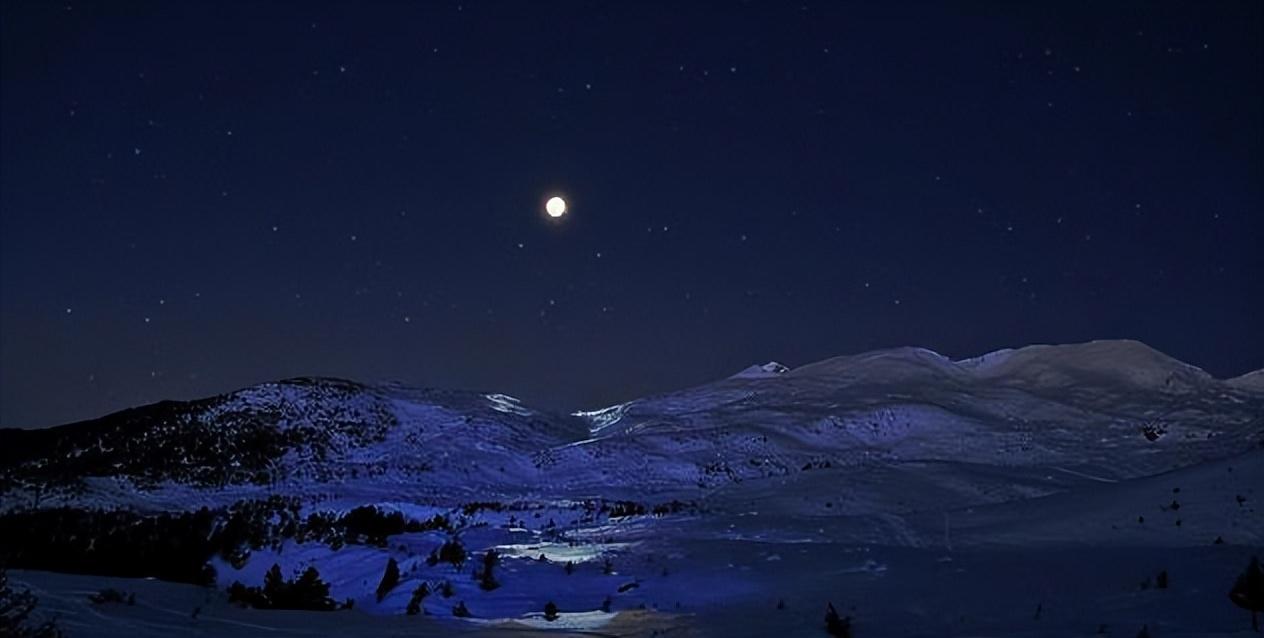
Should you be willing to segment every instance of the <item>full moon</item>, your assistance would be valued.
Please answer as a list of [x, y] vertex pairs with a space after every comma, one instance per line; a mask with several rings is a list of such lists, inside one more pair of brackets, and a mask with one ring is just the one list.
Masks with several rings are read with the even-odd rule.
[[545, 209], [547, 213], [550, 217], [557, 218], [561, 217], [566, 213], [567, 207], [566, 202], [560, 197], [553, 197], [546, 202]]

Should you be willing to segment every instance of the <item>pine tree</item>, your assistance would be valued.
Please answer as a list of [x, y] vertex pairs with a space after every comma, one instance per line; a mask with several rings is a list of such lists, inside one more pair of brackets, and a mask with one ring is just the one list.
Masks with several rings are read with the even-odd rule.
[[389, 558], [382, 578], [376, 590], [376, 597], [378, 602], [382, 601], [386, 595], [398, 585], [400, 578], [400, 574], [397, 562], [393, 557]]
[[544, 606], [544, 620], [551, 622], [557, 620], [559, 617], [559, 610], [557, 606], [554, 602], [550, 601]]
[[234, 582], [228, 589], [229, 600], [247, 606], [262, 609], [285, 609], [327, 611], [337, 609], [337, 604], [329, 595], [330, 585], [321, 579], [315, 567], [308, 567], [295, 582], [285, 580], [278, 565], [274, 564], [265, 575], [263, 587], [248, 587], [239, 582]]
[[491, 591], [501, 586], [496, 580], [494, 576], [494, 569], [498, 562], [498, 555], [494, 549], [489, 549], [484, 555], [480, 572], [478, 573], [479, 587], [485, 591]]
[[423, 582], [414, 590], [406, 609], [407, 615], [416, 615], [420, 613], [424, 613], [424, 609], [422, 606], [424, 600], [431, 592], [428, 584]]
[[1253, 630], [1259, 632], [1258, 612], [1264, 611], [1264, 574], [1261, 570], [1257, 556], [1252, 558], [1246, 570], [1237, 579], [1233, 588], [1229, 593], [1230, 600], [1236, 605], [1251, 612]]
[[455, 568], [460, 569], [467, 557], [465, 549], [458, 539], [454, 538], [449, 541], [445, 542], [439, 549], [437, 557], [438, 561], [446, 562], [452, 564]]
[[851, 638], [850, 617], [840, 617], [836, 610], [831, 603], [827, 603], [827, 610], [825, 616], [826, 632], [831, 636], [838, 638]]
[[292, 586], [293, 599], [291, 608], [297, 609], [320, 610], [334, 610], [338, 604], [329, 596], [330, 585], [321, 579], [316, 567], [308, 567]]
[[263, 595], [275, 606], [281, 601], [287, 598], [289, 588], [282, 573], [280, 565], [275, 563], [264, 576]]

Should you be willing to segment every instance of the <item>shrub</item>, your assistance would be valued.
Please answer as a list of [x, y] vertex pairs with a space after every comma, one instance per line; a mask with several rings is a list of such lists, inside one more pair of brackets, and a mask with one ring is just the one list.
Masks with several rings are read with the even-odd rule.
[[609, 507], [608, 518], [614, 518], [638, 515], [644, 515], [646, 512], [644, 505], [630, 501], [617, 501]]
[[94, 604], [119, 603], [125, 603], [130, 606], [135, 604], [135, 593], [125, 593], [119, 590], [111, 588], [106, 588], [89, 596], [89, 600]]
[[656, 516], [663, 516], [678, 513], [688, 508], [693, 507], [693, 503], [686, 503], [675, 500], [670, 501], [672, 502], [655, 505], [652, 509], [652, 513]]
[[505, 504], [498, 502], [471, 502], [462, 505], [462, 513], [467, 516], [471, 516], [482, 510], [487, 510], [495, 512], [502, 512], [505, 508]]
[[557, 606], [554, 602], [550, 601], [544, 606], [544, 620], [551, 622], [557, 620], [559, 617], [559, 611]]

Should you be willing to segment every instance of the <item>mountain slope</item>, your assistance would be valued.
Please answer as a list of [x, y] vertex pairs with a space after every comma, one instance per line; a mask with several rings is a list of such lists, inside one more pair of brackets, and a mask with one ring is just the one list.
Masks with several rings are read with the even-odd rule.
[[[344, 380], [303, 378], [265, 384], [202, 400], [183, 402], [169, 401], [116, 413], [99, 419], [42, 430], [0, 430], [0, 490], [31, 493], [34, 502], [109, 491], [105, 478], [153, 493], [176, 485], [210, 492], [230, 488], [240, 491], [308, 491], [329, 485], [407, 482], [421, 488], [446, 489], [459, 483], [446, 477], [459, 474], [460, 484], [473, 489], [484, 483], [483, 474], [495, 467], [500, 475], [487, 479], [497, 483], [528, 479], [536, 472], [528, 460], [535, 451], [585, 436], [585, 426], [576, 419], [537, 412], [504, 395], [404, 388], [396, 386], [371, 387]], [[445, 477], [428, 481], [427, 476]]]
[[821, 467], [940, 461], [1020, 468], [1053, 466], [1114, 480], [1155, 474], [1242, 452], [1264, 439], [1264, 396], [1247, 385], [1220, 381], [1136, 342], [1109, 341], [1065, 346], [1030, 346], [957, 362], [925, 349], [903, 348], [830, 359], [791, 370], [773, 363], [754, 367], [714, 383], [566, 417], [535, 410], [505, 395], [365, 385], [330, 379], [298, 379], [259, 386], [200, 401], [163, 403], [44, 431], [0, 431], [0, 488], [27, 503], [71, 502], [90, 496], [108, 502], [132, 499], [173, 502], [189, 499], [190, 491], [240, 497], [280, 492], [312, 499], [458, 499], [477, 494], [511, 497], [545, 493], [558, 496], [653, 494], [680, 499], [742, 481], [792, 475]]
[[[294, 379], [191, 402], [167, 402], [45, 431], [0, 431], [0, 560], [17, 568], [205, 583], [206, 618], [238, 619], [259, 630], [270, 617], [305, 635], [324, 623], [298, 613], [239, 609], [222, 593], [236, 582], [259, 588], [274, 565], [290, 576], [314, 566], [336, 600], [353, 602], [356, 612], [331, 614], [353, 634], [382, 635], [386, 628], [449, 636], [478, 626], [499, 635], [501, 624], [610, 633], [624, 619], [639, 618], [629, 634], [645, 635], [645, 627], [698, 628], [701, 635], [816, 635], [825, 601], [856, 617], [867, 635], [1085, 636], [1099, 625], [1161, 628], [1164, 636], [1232, 635], [1244, 620], [1221, 594], [1262, 541], [1259, 485], [1264, 472], [1264, 394], [1248, 379], [1220, 381], [1135, 342], [1098, 342], [1067, 346], [1035, 346], [956, 361], [924, 349], [902, 348], [831, 359], [791, 370], [768, 363], [706, 385], [567, 416], [536, 410], [506, 395], [366, 385], [331, 379]], [[58, 586], [90, 632], [101, 618], [120, 620], [130, 636], [170, 624], [130, 624], [132, 609], [82, 608], [84, 583], [119, 582], [27, 572], [24, 577]], [[162, 585], [134, 580], [140, 607], [168, 595]], [[1171, 573], [1172, 589], [1155, 592], [1149, 584], [1160, 570]], [[390, 561], [398, 568], [398, 585], [377, 587]], [[541, 617], [549, 601], [564, 611], [557, 622]], [[476, 618], [456, 619], [458, 603]]]
[[1264, 396], [1218, 380], [1134, 341], [1022, 348], [957, 362], [925, 349], [905, 348], [831, 359], [774, 375], [740, 375], [699, 387], [578, 414], [590, 422], [594, 438], [548, 453], [553, 462], [563, 458], [570, 465], [601, 469], [600, 481], [633, 481], [665, 489], [691, 479], [703, 487], [736, 480], [785, 475], [820, 464], [844, 465], [876, 461], [953, 461], [1011, 466], [1055, 465], [1114, 479], [1145, 476], [1241, 452], [1264, 438]]

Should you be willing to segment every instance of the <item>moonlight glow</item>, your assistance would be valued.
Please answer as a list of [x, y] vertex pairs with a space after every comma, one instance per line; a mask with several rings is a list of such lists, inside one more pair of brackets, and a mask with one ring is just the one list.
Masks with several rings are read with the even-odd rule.
[[560, 197], [553, 197], [546, 202], [545, 209], [549, 216], [555, 218], [560, 218], [566, 213], [567, 209], [566, 202]]

